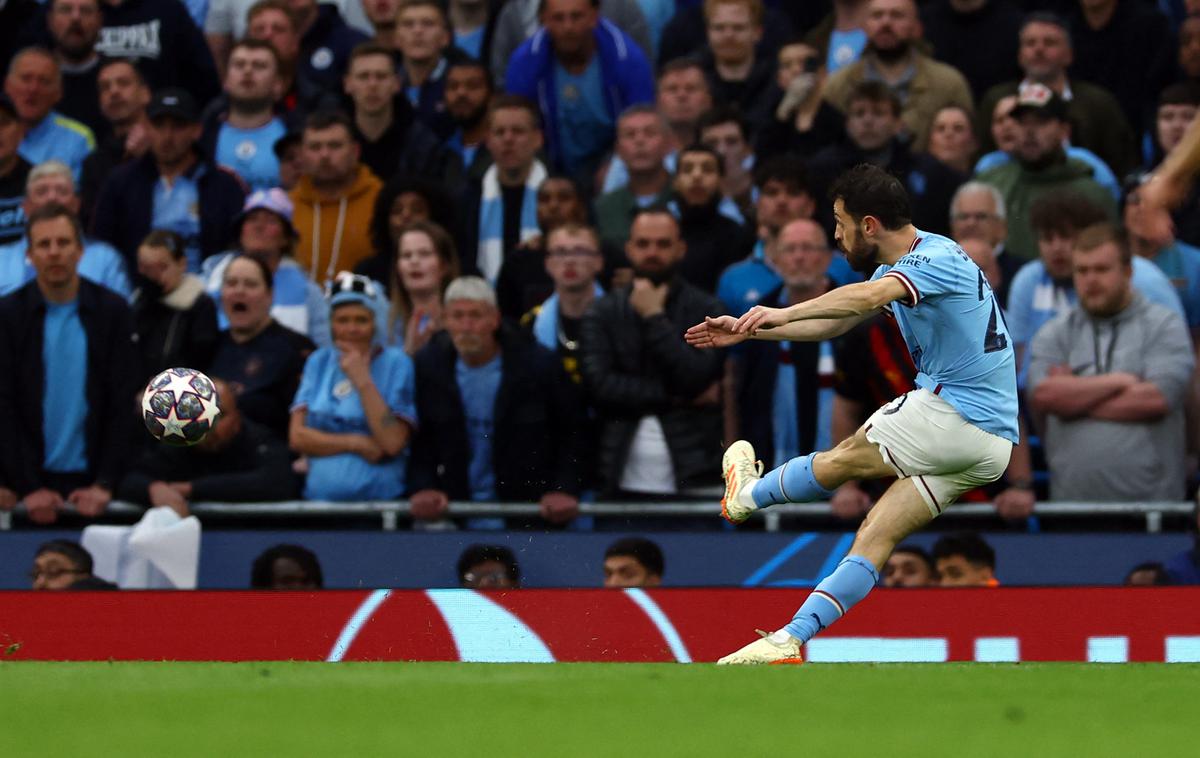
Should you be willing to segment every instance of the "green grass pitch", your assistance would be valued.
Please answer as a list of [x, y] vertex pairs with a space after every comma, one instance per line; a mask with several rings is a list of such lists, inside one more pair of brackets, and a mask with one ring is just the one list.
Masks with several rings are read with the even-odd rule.
[[711, 665], [611, 664], [496, 665], [441, 663], [36, 663], [0, 662], [0, 690], [7, 698], [0, 724], [0, 756], [165, 756], [463, 756], [474, 758], [513, 756], [699, 756], [960, 757], [1019, 756], [1159, 758], [1200, 756], [1200, 665], [980, 664], [803, 665], [760, 668], [719, 668]]

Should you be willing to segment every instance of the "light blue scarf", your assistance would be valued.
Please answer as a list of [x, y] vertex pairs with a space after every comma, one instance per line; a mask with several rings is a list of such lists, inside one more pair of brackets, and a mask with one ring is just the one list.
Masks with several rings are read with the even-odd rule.
[[[502, 194], [498, 177], [498, 167], [494, 165], [488, 169], [483, 178], [478, 233], [478, 247], [476, 261], [480, 274], [494, 285], [503, 261], [504, 208]], [[523, 242], [541, 234], [536, 215], [537, 189], [548, 174], [545, 167], [540, 161], [535, 160], [525, 184], [521, 213], [519, 240]]]
[[[557, 350], [558, 342], [557, 338], [558, 332], [559, 297], [557, 292], [548, 298], [542, 305], [534, 320], [532, 332], [536, 341], [543, 346], [553, 351]], [[593, 291], [597, 298], [605, 294], [603, 288], [594, 283]]]

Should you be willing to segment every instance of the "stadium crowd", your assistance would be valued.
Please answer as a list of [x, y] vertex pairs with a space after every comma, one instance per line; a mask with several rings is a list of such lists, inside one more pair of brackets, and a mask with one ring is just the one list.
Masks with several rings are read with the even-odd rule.
[[[958, 240], [1005, 305], [1024, 393], [1023, 437], [1004, 480], [968, 499], [993, 502], [1002, 518], [1027, 517], [1038, 497], [1069, 501], [1184, 500], [1198, 433], [1194, 352], [1200, 320], [1200, 193], [1181, 204], [1168, 237], [1139, 213], [1140, 181], [1180, 139], [1200, 106], [1200, 2], [1173, 0], [351, 0], [8, 0], [0, 9], [0, 243], [0, 509], [22, 502], [31, 521], [51, 524], [66, 506], [91, 519], [114, 498], [185, 511], [192, 500], [408, 500], [416, 523], [443, 522], [451, 500], [539, 502], [544, 523], [570, 523], [582, 497], [672, 499], [716, 485], [723, 444], [746, 437], [769, 466], [844, 439], [878, 406], [912, 387], [913, 357], [886, 316], [824, 343], [749, 342], [727, 353], [689, 348], [682, 332], [705, 316], [802, 301], [859, 278], [832, 244], [827, 188], [842, 171], [864, 161], [887, 167], [909, 188], [914, 224]], [[181, 364], [219, 379], [225, 419], [201, 445], [185, 450], [152, 445], [130, 402], [152, 373]], [[832, 499], [838, 517], [861, 518], [879, 490], [849, 482]]]

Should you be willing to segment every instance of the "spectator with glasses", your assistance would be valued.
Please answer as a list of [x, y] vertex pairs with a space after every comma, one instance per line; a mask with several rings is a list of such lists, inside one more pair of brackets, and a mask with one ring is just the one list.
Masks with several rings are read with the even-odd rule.
[[950, 238], [960, 242], [967, 239], [977, 239], [985, 241], [991, 246], [994, 259], [1001, 272], [1002, 284], [994, 287], [999, 304], [1007, 304], [1009, 284], [1025, 262], [1006, 250], [1007, 225], [1006, 210], [1002, 194], [992, 185], [971, 181], [959, 186], [950, 202]]
[[412, 362], [402, 350], [385, 346], [387, 302], [380, 286], [368, 278], [343, 272], [329, 285], [333, 345], [319, 349], [308, 357], [291, 412], [289, 442], [294, 452], [308, 457], [308, 472], [303, 494], [305, 499], [342, 501], [398, 499], [406, 490], [408, 447], [416, 423], [415, 378]]
[[93, 559], [89, 552], [76, 542], [65, 540], [52, 540], [40, 545], [35, 555], [33, 567], [29, 574], [32, 590], [118, 589], [116, 586], [93, 575]]
[[506, 546], [474, 544], [466, 548], [461, 555], [457, 564], [457, 571], [461, 587], [471, 589], [520, 589], [520, 569], [513, 551]]

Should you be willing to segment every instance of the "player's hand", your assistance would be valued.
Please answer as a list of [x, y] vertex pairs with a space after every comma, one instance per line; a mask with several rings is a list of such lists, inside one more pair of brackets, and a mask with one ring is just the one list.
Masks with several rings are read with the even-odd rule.
[[649, 280], [644, 278], [635, 278], [632, 287], [629, 298], [631, 305], [637, 314], [645, 319], [663, 312], [670, 287], [666, 283], [655, 285]]
[[449, 504], [448, 496], [440, 490], [426, 489], [414, 493], [410, 498], [410, 514], [415, 519], [431, 520], [440, 518], [447, 512]]
[[561, 524], [571, 521], [579, 514], [579, 502], [578, 498], [565, 492], [557, 491], [544, 493], [539, 502], [541, 516], [547, 521], [554, 524]]
[[359, 438], [354, 451], [370, 463], [377, 463], [384, 458], [384, 452], [382, 448], [372, 437], [365, 435], [358, 435]]
[[95, 518], [102, 514], [111, 500], [111, 491], [99, 485], [90, 485], [92, 486], [77, 489], [70, 493], [68, 500], [75, 508], [79, 515], [89, 518]]
[[849, 520], [861, 519], [869, 511], [873, 504], [870, 495], [859, 487], [856, 483], [851, 481], [844, 484], [836, 490], [830, 502], [833, 514], [838, 518]]
[[47, 488], [43, 488], [26, 495], [23, 499], [30, 520], [39, 524], [53, 524], [57, 519], [58, 513], [64, 506], [64, 502], [61, 496], [56, 492]]
[[994, 505], [999, 516], [1009, 520], [1017, 520], [1027, 518], [1032, 514], [1036, 500], [1035, 493], [1030, 489], [1010, 487], [998, 494], [994, 501]]
[[737, 321], [734, 317], [727, 315], [715, 317], [706, 317], [704, 322], [691, 327], [685, 332], [685, 340], [690, 346], [700, 349], [723, 348], [738, 344], [749, 338], [749, 334], [738, 334], [733, 331]]
[[370, 356], [368, 352], [364, 351], [358, 346], [340, 341], [334, 344], [340, 353], [339, 365], [343, 372], [356, 388], [362, 388], [372, 381], [370, 373]]
[[148, 494], [151, 505], [156, 507], [163, 506], [171, 508], [182, 517], [186, 517], [189, 513], [187, 500], [183, 495], [168, 483], [156, 480], [149, 485]]
[[786, 310], [758, 305], [751, 309], [738, 320], [734, 330], [737, 333], [752, 335], [759, 330], [780, 327], [790, 323]]
[[18, 500], [16, 493], [12, 490], [4, 487], [0, 487], [0, 511], [11, 511], [15, 506]]

